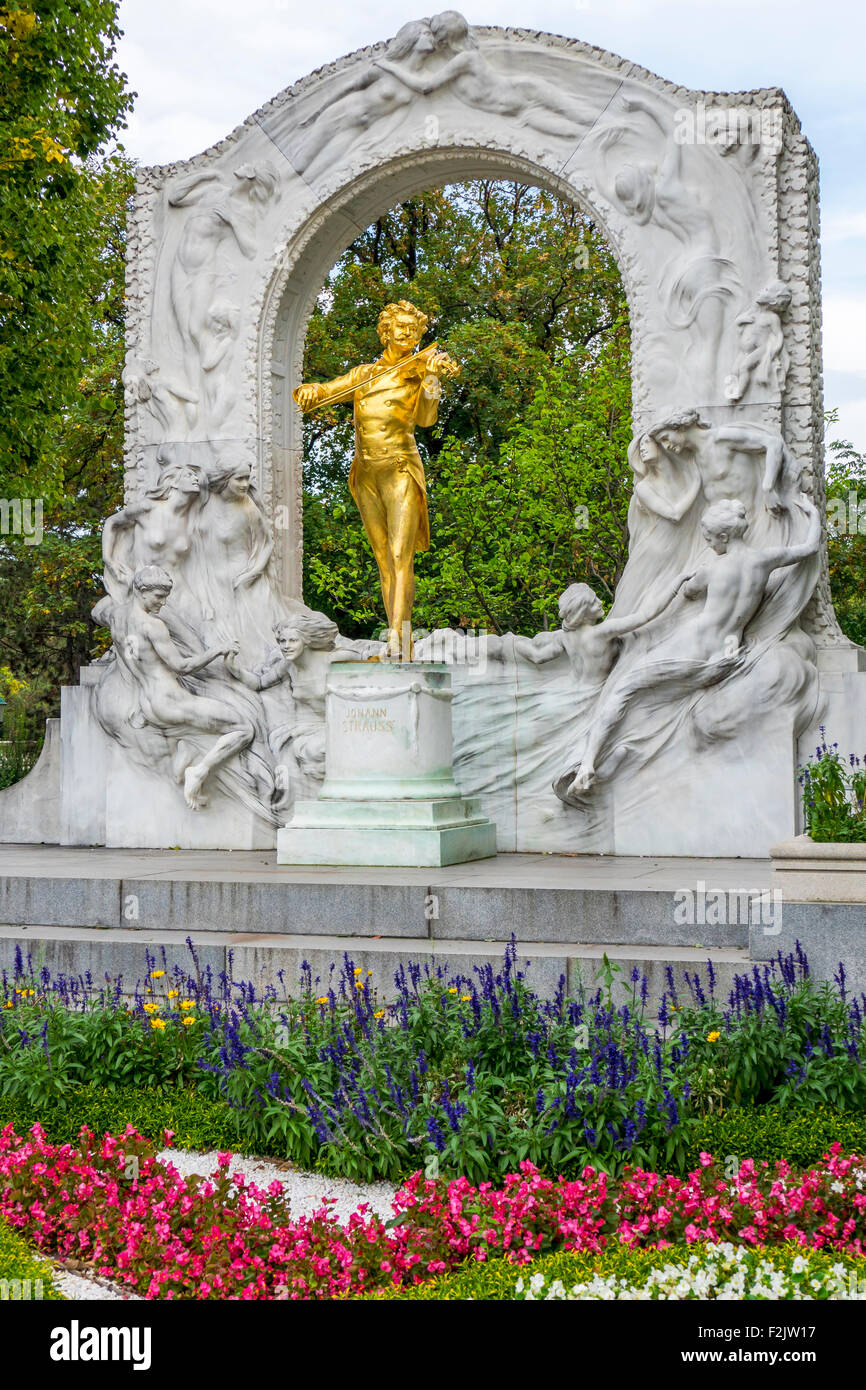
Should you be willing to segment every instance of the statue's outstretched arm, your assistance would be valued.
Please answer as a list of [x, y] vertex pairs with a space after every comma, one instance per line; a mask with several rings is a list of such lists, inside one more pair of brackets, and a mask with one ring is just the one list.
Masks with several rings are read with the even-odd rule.
[[438, 72], [421, 75], [414, 74], [404, 67], [384, 57], [374, 60], [376, 65], [394, 77], [418, 95], [427, 95], [448, 84], [471, 64], [471, 55], [462, 52], [448, 61]]
[[564, 650], [561, 630], [557, 629], [551, 632], [542, 632], [530, 638], [513, 634], [513, 653], [534, 664], [541, 664], [556, 658]]
[[612, 637], [628, 633], [648, 623], [658, 616], [671, 604], [685, 584], [696, 578], [696, 572], [692, 570], [681, 573], [670, 587], [664, 590], [656, 602], [640, 608], [634, 614], [626, 615], [621, 618], [608, 618], [593, 630], [597, 633]]
[[761, 550], [760, 554], [768, 573], [777, 568], [791, 565], [816, 553], [820, 545], [821, 533], [821, 519], [817, 510], [804, 494], [795, 505], [809, 517], [809, 527], [805, 540], [798, 545]]
[[220, 181], [219, 175], [213, 171], [196, 173], [178, 183], [168, 197], [168, 202], [171, 207], [183, 206], [190, 202], [195, 200], [192, 195], [200, 193], [202, 184]]
[[356, 388], [362, 384], [373, 368], [368, 365], [364, 364], [353, 368], [348, 372], [326, 383], [304, 383], [293, 391], [293, 398], [300, 408], [305, 412], [330, 402], [336, 397], [344, 396], [348, 399]]

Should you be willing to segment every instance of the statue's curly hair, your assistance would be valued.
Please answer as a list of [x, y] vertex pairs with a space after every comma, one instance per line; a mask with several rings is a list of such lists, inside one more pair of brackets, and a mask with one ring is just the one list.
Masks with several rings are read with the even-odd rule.
[[418, 325], [419, 337], [428, 329], [429, 317], [407, 300], [401, 300], [387, 305], [380, 313], [377, 324], [377, 331], [381, 341], [385, 342], [393, 319], [399, 314], [411, 315]]
[[134, 573], [133, 586], [137, 592], [162, 591], [169, 592], [173, 587], [173, 580], [167, 570], [155, 565], [150, 565], [139, 569]]

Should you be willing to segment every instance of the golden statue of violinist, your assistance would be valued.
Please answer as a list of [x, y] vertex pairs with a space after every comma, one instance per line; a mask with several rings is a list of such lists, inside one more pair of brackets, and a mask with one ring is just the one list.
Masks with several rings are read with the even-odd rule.
[[377, 328], [385, 349], [377, 362], [359, 365], [329, 383], [306, 383], [296, 388], [292, 397], [304, 412], [351, 398], [354, 404], [355, 452], [348, 481], [378, 565], [389, 630], [389, 656], [411, 659], [411, 614], [415, 591], [414, 552], [429, 549], [429, 525], [423, 464], [414, 437], [415, 425], [430, 426], [437, 420], [441, 376], [455, 376], [461, 371], [457, 363], [433, 344], [420, 353], [415, 350], [428, 325], [428, 317], [405, 299], [388, 305], [379, 316]]

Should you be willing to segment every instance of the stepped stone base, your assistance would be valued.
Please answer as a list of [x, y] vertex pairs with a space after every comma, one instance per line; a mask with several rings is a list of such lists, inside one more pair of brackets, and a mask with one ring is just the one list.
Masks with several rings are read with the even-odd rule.
[[[30, 845], [0, 847], [0, 970], [13, 968], [16, 950], [31, 951], [36, 964], [76, 974], [90, 970], [96, 982], [122, 972], [130, 988], [146, 969], [146, 954], [166, 952], [169, 964], [190, 968], [189, 935], [204, 968], [225, 969], [232, 950], [234, 977], [275, 982], [280, 969], [292, 987], [305, 958], [323, 979], [345, 953], [367, 970], [384, 996], [391, 991], [397, 962], [447, 964], [452, 973], [470, 974], [476, 964], [498, 964], [513, 933], [520, 967], [530, 960], [529, 984], [550, 995], [564, 973], [569, 989], [596, 988], [603, 953], [621, 966], [616, 989], [623, 1001], [631, 995], [630, 971], [636, 965], [649, 977], [651, 1001], [661, 996], [667, 966], [678, 982], [712, 958], [718, 979], [717, 993], [724, 999], [734, 974], [802, 943], [816, 977], [831, 980], [842, 960], [851, 992], [866, 990], [866, 912], [857, 904], [775, 901], [763, 912], [771, 881], [769, 860], [678, 860], [510, 854], [449, 867], [372, 868], [279, 866], [272, 851], [212, 852], [131, 851]], [[727, 908], [728, 923], [714, 922], [719, 901]]]
[[448, 798], [443, 800], [356, 802], [324, 799], [297, 803], [291, 824], [277, 832], [277, 862], [282, 864], [384, 866], [444, 866], [491, 857], [496, 855], [496, 826], [482, 815], [477, 799]]

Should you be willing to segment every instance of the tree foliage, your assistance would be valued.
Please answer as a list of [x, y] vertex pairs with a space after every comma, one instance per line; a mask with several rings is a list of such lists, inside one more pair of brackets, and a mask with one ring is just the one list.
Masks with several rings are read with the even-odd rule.
[[[852, 641], [866, 646], [866, 455], [857, 452], [849, 441], [834, 440], [828, 447], [828, 464], [826, 474], [826, 490], [828, 521], [828, 555], [832, 597], [841, 628]], [[837, 416], [835, 410], [827, 415], [827, 424], [835, 424]]]
[[125, 77], [112, 60], [117, 37], [117, 0], [21, 0], [0, 12], [0, 261], [0, 495], [58, 495], [64, 486], [56, 438], [58, 417], [68, 408], [78, 388], [81, 361], [91, 342], [93, 300], [100, 295], [105, 277], [102, 262], [107, 187], [94, 157], [124, 123], [133, 96], [125, 91]]
[[0, 690], [30, 726], [58, 708], [60, 684], [73, 682], [95, 645], [90, 610], [100, 593], [100, 529], [103, 518], [118, 506], [122, 490], [122, 385], [125, 210], [132, 183], [131, 165], [118, 149], [107, 154], [104, 147], [124, 121], [132, 99], [112, 58], [118, 34], [116, 0], [24, 0], [0, 12], [0, 499], [42, 503], [42, 540], [33, 545], [10, 524], [8, 509], [0, 535]]

